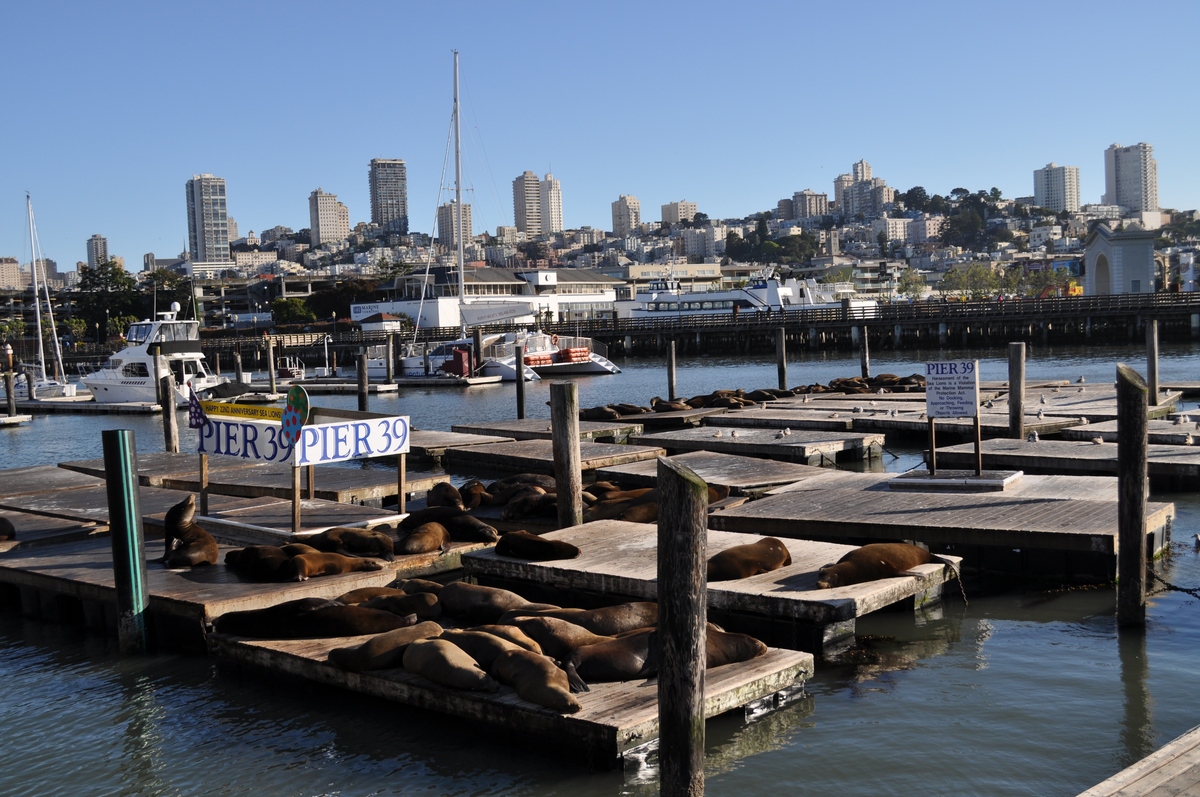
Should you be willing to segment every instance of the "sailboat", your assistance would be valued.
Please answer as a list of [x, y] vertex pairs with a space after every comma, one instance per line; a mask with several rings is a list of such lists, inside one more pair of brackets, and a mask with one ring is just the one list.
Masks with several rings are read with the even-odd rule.
[[55, 366], [55, 378], [47, 377], [41, 306], [42, 298], [39, 292], [38, 270], [41, 264], [38, 254], [36, 231], [30, 196], [27, 191], [27, 214], [30, 233], [32, 286], [34, 293], [38, 366], [23, 365], [24, 378], [18, 389], [18, 395], [30, 399], [38, 399], [60, 397], [73, 393], [75, 387], [66, 385], [62, 362], [61, 350], [54, 323], [48, 284], [43, 273], [42, 286], [44, 290], [51, 337], [54, 342]]

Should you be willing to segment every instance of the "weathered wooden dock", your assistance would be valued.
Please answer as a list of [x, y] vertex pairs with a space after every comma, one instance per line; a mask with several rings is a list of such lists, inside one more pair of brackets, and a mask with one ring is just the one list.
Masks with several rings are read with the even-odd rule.
[[148, 415], [161, 413], [161, 407], [156, 403], [139, 402], [107, 403], [96, 402], [91, 396], [86, 394], [76, 397], [65, 397], [16, 401], [18, 412], [33, 415], [48, 414], [127, 415]]
[[813, 465], [840, 460], [857, 460], [880, 456], [885, 435], [798, 430], [787, 436], [781, 431], [758, 429], [724, 429], [707, 427], [645, 434], [630, 439], [636, 445], [659, 446], [673, 453], [701, 450], [767, 458]]
[[11, 522], [16, 530], [16, 538], [0, 541], [0, 554], [15, 550], [91, 538], [108, 533], [108, 525], [99, 523], [64, 519], [7, 509], [0, 509], [0, 516]]
[[[550, 419], [532, 419], [528, 418], [465, 424], [455, 424], [451, 426], [451, 432], [491, 436], [519, 440], [552, 440], [553, 434]], [[578, 421], [580, 440], [592, 442], [625, 443], [632, 436], [642, 434], [643, 424], [632, 422], [583, 421]]]
[[[283, 641], [255, 641], [213, 634], [210, 649], [222, 660], [249, 666], [270, 675], [284, 674], [406, 705], [443, 713], [558, 747], [580, 751], [599, 764], [617, 765], [623, 755], [658, 738], [658, 702], [654, 682], [646, 680], [591, 684], [591, 691], [576, 696], [583, 708], [575, 714], [562, 714], [520, 699], [510, 687], [502, 686], [499, 692], [492, 694], [445, 688], [402, 669], [357, 673], [344, 672], [326, 660], [331, 649], [360, 643], [369, 637]], [[813, 674], [813, 656], [802, 652], [772, 649], [766, 655], [750, 661], [708, 669], [705, 674], [705, 716], [710, 718], [777, 695], [781, 704]]]
[[426, 430], [412, 430], [410, 434], [410, 447], [409, 458], [440, 463], [444, 457], [447, 449], [504, 442], [513, 442], [515, 438], [508, 436], [498, 436]]
[[[1183, 423], [1177, 424], [1171, 420], [1148, 420], [1147, 425], [1147, 438], [1149, 444], [1174, 445], [1200, 445], [1200, 432], [1195, 423]], [[1090, 442], [1097, 437], [1108, 443], [1117, 443], [1117, 420], [1098, 423], [1091, 423], [1063, 429], [1058, 436], [1067, 440], [1082, 440]]]
[[0, 415], [0, 427], [18, 426], [22, 424], [27, 423], [32, 420], [32, 415], [18, 414], [14, 415]]
[[[707, 583], [709, 619], [732, 631], [748, 633], [770, 644], [816, 652], [854, 636], [856, 618], [906, 600], [916, 608], [940, 599], [942, 585], [953, 572], [939, 564], [922, 565], [901, 577], [824, 590], [816, 588], [817, 570], [856, 548], [850, 545], [789, 539], [783, 541], [791, 553], [792, 564], [772, 572], [734, 581]], [[657, 526], [606, 519], [549, 533], [545, 537], [570, 542], [582, 550], [578, 558], [543, 562], [532, 562], [498, 556], [492, 548], [463, 556], [464, 570], [480, 583], [511, 589], [532, 599], [564, 605], [608, 605], [625, 600], [657, 600]], [[730, 547], [756, 541], [756, 536], [709, 530], [707, 542], [710, 557]]]
[[657, 429], [680, 428], [699, 425], [704, 418], [729, 412], [728, 408], [700, 408], [679, 411], [643, 413], [634, 415], [621, 416], [619, 421], [637, 423], [647, 429]]
[[[675, 455], [671, 459], [686, 465], [710, 485], [730, 487], [732, 495], [756, 495], [770, 488], [798, 481], [817, 474], [826, 473], [826, 469], [807, 465], [706, 451], [696, 451]], [[626, 488], [657, 486], [657, 459], [597, 469], [596, 479], [613, 481]]]
[[1110, 778], [1082, 793], [1078, 797], [1194, 797], [1200, 793], [1200, 726], [1197, 726], [1148, 756]]
[[[553, 461], [552, 440], [529, 440], [522, 441], [448, 449], [445, 456], [447, 464], [450, 469], [499, 471], [553, 473]], [[654, 446], [602, 443], [580, 443], [580, 464], [583, 471], [593, 471], [600, 468], [655, 458], [666, 453], [663, 448]]]
[[799, 429], [841, 432], [852, 431], [853, 417], [847, 413], [816, 409], [793, 409], [768, 405], [766, 409], [760, 408], [748, 409], [735, 413], [711, 416], [703, 419], [702, 425], [708, 427], [745, 428]]
[[[1117, 420], [1117, 403], [1115, 386], [1088, 384], [1061, 388], [1052, 388], [1044, 390], [1028, 389], [1024, 392], [1023, 406], [1024, 412], [1035, 414], [1040, 411], [1046, 416], [1084, 417], [1093, 422]], [[1179, 392], [1160, 391], [1157, 404], [1149, 404], [1146, 415], [1150, 419], [1160, 419], [1173, 412], [1181, 397]], [[1007, 415], [1009, 402], [1007, 395], [994, 400], [990, 408]]]

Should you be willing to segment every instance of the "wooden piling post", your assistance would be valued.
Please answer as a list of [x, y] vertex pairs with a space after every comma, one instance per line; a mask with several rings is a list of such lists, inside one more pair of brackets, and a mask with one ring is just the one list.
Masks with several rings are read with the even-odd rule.
[[692, 797], [704, 794], [705, 701], [704, 680], [706, 664], [706, 584], [708, 485], [687, 467], [660, 456], [657, 470], [660, 499], [657, 548], [657, 577], [659, 660], [658, 672], [660, 795]]
[[1145, 326], [1147, 357], [1147, 372], [1148, 400], [1150, 406], [1158, 406], [1160, 386], [1159, 382], [1158, 331], [1157, 319], [1149, 319]]
[[861, 336], [861, 346], [860, 357], [861, 375], [863, 379], [870, 379], [870, 373], [869, 347], [868, 340], [868, 327], [863, 324]]
[[360, 347], [357, 364], [357, 383], [358, 411], [365, 412], [369, 410], [369, 398], [367, 363], [367, 355], [365, 347]]
[[293, 535], [298, 534], [301, 527], [301, 470], [300, 466], [292, 466], [291, 470], [292, 494], [292, 526], [291, 530]]
[[235, 349], [234, 354], [235, 379], [238, 384], [244, 384], [245, 382], [242, 357], [240, 347]]
[[1024, 439], [1024, 410], [1023, 405], [1025, 385], [1025, 344], [1021, 342], [1009, 342], [1009, 392], [1008, 396], [1009, 404], [1009, 428], [1010, 436], [1016, 439]]
[[582, 524], [582, 474], [581, 469], [578, 394], [577, 385], [573, 382], [555, 382], [550, 385], [553, 463], [556, 485], [558, 520], [560, 529]]
[[395, 382], [395, 371], [394, 367], [395, 361], [395, 334], [389, 334], [386, 339], [385, 354], [386, 365], [385, 372], [385, 379], [386, 383], [391, 384]]
[[472, 365], [471, 376], [476, 375], [482, 367], [483, 359], [482, 331], [477, 327], [472, 330], [473, 352], [474, 361]]
[[514, 365], [516, 372], [516, 385], [517, 419], [525, 419], [526, 415], [526, 391], [524, 365], [525, 355], [525, 342], [517, 342], [514, 347], [515, 356], [514, 359]]
[[1120, 627], [1145, 626], [1146, 539], [1147, 467], [1147, 434], [1148, 386], [1135, 371], [1124, 364], [1117, 364], [1118, 464], [1118, 556], [1117, 620]]
[[176, 393], [173, 375], [169, 372], [160, 378], [159, 387], [160, 405], [163, 418], [164, 442], [164, 451], [171, 453], [179, 453], [180, 449], [179, 440], [179, 429], [175, 403]]
[[208, 455], [205, 453], [199, 453], [198, 473], [199, 487], [199, 501], [198, 514], [203, 515], [208, 515], [208, 502], [209, 468]]
[[777, 365], [778, 387], [781, 391], [787, 389], [786, 337], [786, 331], [784, 327], [779, 327], [776, 331], [776, 349]]
[[676, 342], [673, 337], [669, 343], [667, 369], [668, 391], [668, 400], [673, 402], [676, 398]]
[[399, 514], [406, 514], [407, 489], [406, 480], [406, 454], [401, 452], [398, 456], [398, 472], [397, 476], [398, 482], [398, 502], [397, 506]]
[[221, 376], [221, 366], [220, 351], [218, 350], [213, 352], [214, 362], [214, 367], [215, 375]]
[[133, 430], [102, 430], [102, 441], [116, 597], [118, 613], [117, 624], [119, 648], [125, 654], [145, 652], [148, 645], [146, 621], [148, 598], [143, 528], [138, 485], [137, 461]]
[[15, 385], [15, 374], [10, 370], [4, 373], [4, 382], [6, 395], [7, 409], [8, 416], [14, 416], [17, 414]]
[[267, 366], [269, 385], [269, 391], [272, 395], [277, 393], [277, 372], [274, 340], [268, 335], [266, 340], [267, 362]]

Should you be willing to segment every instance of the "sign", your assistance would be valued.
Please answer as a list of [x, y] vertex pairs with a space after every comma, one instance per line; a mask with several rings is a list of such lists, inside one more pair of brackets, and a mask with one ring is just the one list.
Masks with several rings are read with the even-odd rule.
[[290, 464], [294, 455], [293, 448], [283, 437], [281, 425], [277, 422], [253, 421], [210, 415], [210, 422], [197, 432], [197, 453], [236, 457], [250, 462], [263, 463], [281, 463]]
[[294, 445], [299, 436], [301, 427], [307, 422], [309, 414], [309, 401], [307, 393], [302, 386], [294, 385], [289, 390], [287, 396], [287, 403], [281, 418], [282, 431], [289, 445]]
[[199, 404], [207, 415], [216, 415], [256, 420], [272, 420], [277, 421], [281, 420], [283, 410], [280, 408], [257, 405], [234, 403], [228, 403], [212, 401], [204, 401]]
[[410, 449], [410, 425], [408, 416], [395, 416], [302, 426], [295, 445], [288, 440], [280, 423], [212, 416], [208, 425], [197, 431], [197, 453], [235, 457], [249, 462], [289, 464], [295, 466], [313, 465], [405, 453]]
[[979, 399], [979, 385], [977, 360], [957, 360], [955, 361], [927, 362], [925, 366], [927, 417], [935, 418], [977, 417], [978, 413]]

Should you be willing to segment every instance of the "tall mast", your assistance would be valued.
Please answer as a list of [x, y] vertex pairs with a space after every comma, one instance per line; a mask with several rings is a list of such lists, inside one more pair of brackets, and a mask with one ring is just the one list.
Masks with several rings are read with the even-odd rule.
[[43, 338], [40, 307], [41, 298], [39, 294], [36, 251], [34, 241], [35, 236], [31, 200], [27, 191], [27, 212], [30, 235], [32, 284], [35, 301], [35, 316], [36, 320], [38, 360], [41, 371], [41, 378], [45, 380], [46, 376]]
[[[455, 209], [453, 222], [455, 226], [455, 235], [457, 246], [458, 285], [460, 310], [465, 301], [463, 214], [461, 186], [461, 128], [459, 102], [458, 51], [454, 49], [454, 108], [453, 112], [454, 122], [455, 182]], [[465, 334], [466, 326], [460, 315], [460, 320]]]

